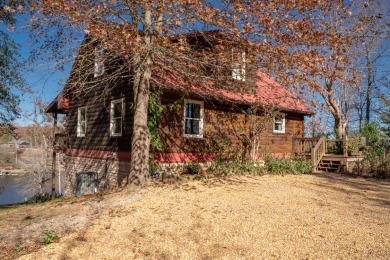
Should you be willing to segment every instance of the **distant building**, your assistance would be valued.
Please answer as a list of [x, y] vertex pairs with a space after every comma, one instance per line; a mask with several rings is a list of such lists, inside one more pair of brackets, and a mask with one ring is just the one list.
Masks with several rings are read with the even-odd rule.
[[8, 148], [9, 147], [22, 148], [26, 148], [31, 147], [31, 143], [27, 141], [23, 140], [13, 140], [7, 143]]

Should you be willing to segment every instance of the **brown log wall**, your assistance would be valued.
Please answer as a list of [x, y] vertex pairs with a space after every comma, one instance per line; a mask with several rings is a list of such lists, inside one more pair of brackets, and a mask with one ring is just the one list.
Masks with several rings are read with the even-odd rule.
[[203, 138], [187, 137], [183, 136], [184, 128], [184, 107], [177, 108], [172, 111], [165, 109], [163, 113], [160, 128], [161, 135], [160, 136], [165, 148], [163, 152], [174, 153], [190, 152], [194, 153], [211, 152], [214, 146], [216, 141], [228, 141], [230, 149], [242, 149], [249, 133], [251, 122], [257, 121], [272, 120], [267, 125], [267, 129], [260, 133], [260, 139], [262, 151], [270, 153], [292, 153], [292, 137], [304, 137], [304, 119], [303, 115], [295, 113], [287, 113], [285, 118], [286, 120], [286, 129], [285, 133], [273, 133], [273, 124], [272, 119], [266, 118], [260, 115], [252, 115], [248, 116], [241, 112], [245, 107], [240, 108], [229, 105], [224, 105], [212, 103], [204, 103], [204, 133]]
[[[133, 120], [132, 104], [133, 100], [133, 91], [129, 79], [128, 70], [118, 72], [117, 69], [123, 65], [121, 59], [110, 59], [111, 64], [105, 64], [105, 74], [99, 79], [95, 79], [93, 73], [93, 50], [96, 43], [88, 43], [92, 40], [87, 37], [80, 48], [79, 54], [72, 70], [71, 76], [66, 86], [68, 98], [70, 99], [70, 107], [67, 117], [68, 144], [70, 149], [105, 151], [121, 151], [130, 152]], [[205, 102], [204, 133], [204, 138], [184, 137], [184, 111], [182, 93], [177, 93], [165, 90], [163, 96], [163, 103], [167, 105], [177, 102], [183, 105], [172, 110], [166, 108], [161, 118], [160, 127], [161, 139], [165, 147], [164, 152], [171, 153], [210, 153], [215, 147], [216, 141], [229, 141], [231, 149], [240, 149], [245, 145], [245, 141], [249, 131], [250, 122], [254, 117], [260, 121], [265, 119], [261, 116], [248, 116], [241, 112], [249, 107], [247, 106], [220, 102], [215, 100], [211, 102]], [[261, 145], [263, 151], [275, 153], [292, 153], [292, 137], [300, 137], [304, 136], [303, 115], [295, 113], [286, 113], [286, 132], [282, 134], [272, 133], [272, 122], [269, 123], [269, 128], [261, 134]], [[121, 137], [110, 137], [110, 102], [123, 97], [125, 110]], [[87, 106], [87, 127], [85, 137], [77, 137], [77, 108]], [[196, 100], [203, 100], [203, 98], [192, 96]], [[83, 81], [86, 74], [88, 79], [87, 83]], [[111, 74], [117, 76], [110, 79]], [[92, 82], [102, 82], [99, 84], [95, 84]]]
[[[71, 100], [71, 104], [67, 118], [67, 129], [69, 141], [69, 148], [74, 149], [103, 150], [118, 151], [130, 151], [132, 130], [133, 115], [131, 107], [133, 101], [132, 92], [132, 87], [124, 82], [124, 83], [113, 89], [109, 96], [101, 95], [103, 87], [96, 87], [95, 90], [88, 93], [82, 97], [73, 97]], [[112, 100], [121, 99], [119, 98], [124, 98], [124, 113], [122, 135], [122, 137], [110, 136], [110, 105]], [[77, 137], [77, 115], [78, 107], [87, 106], [86, 119], [87, 117], [87, 125], [85, 137]]]

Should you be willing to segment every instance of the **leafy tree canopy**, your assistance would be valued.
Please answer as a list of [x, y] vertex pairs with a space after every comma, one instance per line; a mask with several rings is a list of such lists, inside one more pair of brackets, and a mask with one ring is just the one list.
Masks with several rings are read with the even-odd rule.
[[15, 12], [14, 8], [18, 8], [21, 1], [13, 0], [6, 0], [0, 2], [0, 23], [3, 27], [0, 27], [0, 125], [6, 124], [11, 122], [19, 116], [19, 108], [18, 106], [20, 101], [18, 96], [13, 91], [17, 89], [21, 89], [24, 84], [24, 82], [20, 74], [20, 64], [17, 59], [19, 47], [9, 35], [7, 30], [11, 30], [16, 23]]

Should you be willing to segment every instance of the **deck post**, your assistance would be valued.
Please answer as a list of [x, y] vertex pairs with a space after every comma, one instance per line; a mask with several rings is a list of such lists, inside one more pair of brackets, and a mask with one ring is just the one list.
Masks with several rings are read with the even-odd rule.
[[292, 139], [292, 154], [295, 155], [296, 151], [296, 140], [294, 136]]
[[347, 136], [345, 133], [342, 137], [343, 150], [343, 154], [344, 156], [348, 156], [348, 149], [347, 140]]

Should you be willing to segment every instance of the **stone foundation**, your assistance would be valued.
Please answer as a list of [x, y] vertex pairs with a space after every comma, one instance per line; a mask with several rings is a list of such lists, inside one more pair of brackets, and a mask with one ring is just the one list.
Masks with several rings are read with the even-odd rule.
[[96, 183], [97, 187], [96, 192], [100, 192], [105, 190], [114, 189], [120, 187], [124, 187], [128, 183], [128, 179], [130, 171], [130, 162], [121, 162], [116, 160], [108, 159], [101, 159], [80, 157], [76, 157], [68, 156], [66, 159], [64, 197], [70, 197], [75, 196], [76, 192], [76, 182], [77, 174], [88, 172], [91, 173], [96, 173], [97, 177]]
[[[64, 190], [63, 195], [66, 197], [72, 197], [76, 195], [77, 185], [77, 175], [84, 173], [90, 174], [95, 179], [94, 184], [96, 186], [96, 190], [92, 189], [88, 192], [100, 192], [124, 187], [128, 184], [130, 171], [130, 161], [120, 161], [116, 159], [111, 159], [93, 158], [74, 156], [66, 156], [65, 160], [64, 181]], [[154, 174], [169, 176], [178, 176], [180, 172], [185, 171], [186, 163], [160, 163]], [[204, 162], [199, 164], [203, 170], [207, 170], [211, 166], [211, 162]], [[264, 163], [263, 161], [257, 163]]]

